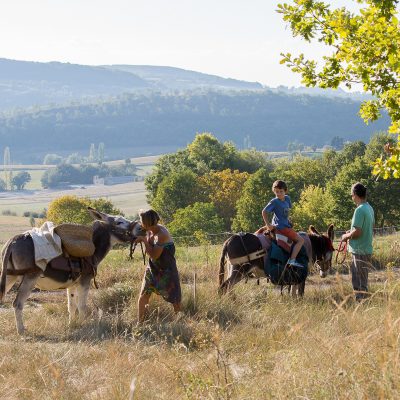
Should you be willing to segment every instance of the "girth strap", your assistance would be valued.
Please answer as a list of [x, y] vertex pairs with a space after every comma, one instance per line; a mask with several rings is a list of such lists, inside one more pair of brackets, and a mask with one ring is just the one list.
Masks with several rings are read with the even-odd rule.
[[244, 256], [235, 258], [229, 258], [229, 262], [233, 265], [243, 264], [247, 262], [248, 262], [264, 257], [266, 253], [265, 249], [261, 249], [254, 252]]

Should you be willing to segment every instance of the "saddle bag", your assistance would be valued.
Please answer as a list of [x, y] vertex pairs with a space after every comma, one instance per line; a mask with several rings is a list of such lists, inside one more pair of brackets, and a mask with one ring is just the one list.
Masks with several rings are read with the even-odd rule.
[[266, 258], [265, 267], [265, 273], [273, 284], [284, 286], [289, 285], [296, 285], [304, 282], [308, 274], [308, 257], [304, 245], [298, 255], [297, 260], [303, 267], [288, 266], [287, 264], [290, 254], [285, 251], [272, 240], [270, 249]]
[[95, 251], [95, 247], [92, 240], [93, 232], [93, 227], [79, 224], [69, 224], [65, 223], [57, 226], [54, 230], [57, 235], [61, 237], [62, 244], [68, 254], [71, 256], [79, 258], [82, 257], [89, 257], [93, 255]]
[[78, 258], [65, 257], [61, 255], [50, 261], [47, 265], [43, 275], [56, 281], [64, 283], [70, 280], [74, 281], [80, 277], [82, 273], [83, 269], [82, 264], [82, 260]]

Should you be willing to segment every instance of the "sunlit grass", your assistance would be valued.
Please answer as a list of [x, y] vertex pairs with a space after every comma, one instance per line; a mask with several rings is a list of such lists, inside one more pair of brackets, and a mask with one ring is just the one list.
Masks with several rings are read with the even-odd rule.
[[[255, 280], [239, 284], [233, 292], [223, 297], [217, 296], [217, 275], [220, 246], [178, 248], [178, 265], [182, 278], [184, 315], [176, 320], [171, 306], [158, 297], [151, 299], [149, 320], [142, 326], [137, 325], [137, 300], [144, 268], [140, 255], [136, 253], [134, 261], [128, 260], [128, 249], [112, 251], [102, 264], [97, 279], [100, 289], [91, 291], [89, 305], [90, 313], [86, 322], [69, 327], [65, 294], [34, 293], [25, 310], [25, 321], [28, 333], [24, 339], [17, 338], [11, 304], [12, 292], [0, 310], [0, 398], [11, 399], [127, 399], [134, 378], [134, 399], [273, 399], [395, 399], [400, 397], [399, 367], [400, 282], [398, 278], [398, 265], [391, 265], [399, 256], [398, 248], [393, 243], [399, 238], [394, 236], [376, 252], [376, 258], [390, 267], [371, 274], [370, 299], [361, 304], [354, 301], [349, 275], [331, 275], [325, 280], [311, 275], [303, 299], [294, 299], [263, 280], [257, 285]], [[196, 291], [193, 283], [195, 272], [197, 280]]]

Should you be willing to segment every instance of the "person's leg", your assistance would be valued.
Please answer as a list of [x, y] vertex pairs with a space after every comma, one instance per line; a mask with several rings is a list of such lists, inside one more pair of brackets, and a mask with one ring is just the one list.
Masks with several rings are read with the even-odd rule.
[[181, 311], [181, 303], [179, 302], [175, 303], [173, 303], [174, 312], [177, 313]]
[[295, 244], [292, 250], [290, 258], [292, 260], [296, 260], [297, 256], [299, 253], [304, 243], [304, 240], [299, 234], [295, 233], [296, 234], [289, 238], [295, 243]]
[[352, 284], [355, 295], [356, 300], [359, 301], [367, 297], [368, 287], [368, 276], [369, 268], [371, 265], [371, 257], [368, 255], [362, 255], [352, 254], [352, 262], [351, 266], [352, 280]]
[[150, 294], [142, 293], [139, 298], [138, 303], [138, 320], [140, 323], [144, 322], [146, 315], [147, 305], [148, 307], [150, 297], [151, 295]]

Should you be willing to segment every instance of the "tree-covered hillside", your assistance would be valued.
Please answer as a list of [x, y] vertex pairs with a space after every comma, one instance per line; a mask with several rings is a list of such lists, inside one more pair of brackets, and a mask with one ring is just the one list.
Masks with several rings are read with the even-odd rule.
[[113, 100], [99, 100], [91, 104], [82, 104], [60, 107], [37, 108], [28, 112], [16, 111], [3, 114], [0, 119], [0, 147], [9, 146], [15, 161], [41, 161], [44, 153], [82, 150], [86, 152], [91, 143], [104, 142], [108, 152], [116, 148], [121, 149], [120, 158], [132, 155], [132, 149], [144, 147], [158, 154], [182, 147], [193, 140], [195, 133], [206, 131], [214, 133], [217, 138], [224, 141], [232, 141], [241, 148], [246, 137], [246, 143], [266, 151], [286, 150], [288, 142], [296, 140], [305, 144], [321, 146], [329, 143], [333, 137], [339, 136], [347, 140], [367, 140], [374, 131], [386, 129], [389, 123], [385, 118], [367, 127], [358, 116], [359, 103], [344, 99], [307, 96], [290, 96], [265, 90], [261, 92], [244, 91], [236, 92], [196, 91], [167, 93], [157, 92], [122, 95]]

